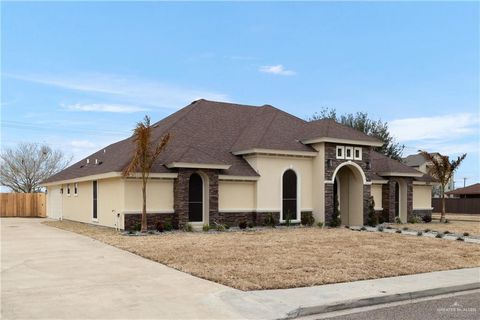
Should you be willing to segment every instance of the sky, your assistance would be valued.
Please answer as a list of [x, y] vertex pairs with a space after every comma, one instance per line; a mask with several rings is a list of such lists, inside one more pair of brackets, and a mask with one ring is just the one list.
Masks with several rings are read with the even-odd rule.
[[340, 113], [368, 112], [371, 118], [386, 121], [398, 141], [405, 145], [405, 156], [422, 149], [456, 157], [461, 153], [469, 154], [456, 175], [456, 186], [463, 186], [463, 177], [468, 184], [480, 181], [479, 165], [480, 133], [479, 89], [480, 85], [479, 18], [480, 6], [478, 2], [358, 2], [248, 3], [72, 2], [19, 3], [1, 2], [1, 148], [14, 146], [20, 142], [41, 142], [62, 150], [78, 160], [111, 143], [129, 136], [134, 125], [148, 113], [155, 122], [200, 98], [254, 105], [270, 104], [305, 119], [325, 107], [334, 108]]

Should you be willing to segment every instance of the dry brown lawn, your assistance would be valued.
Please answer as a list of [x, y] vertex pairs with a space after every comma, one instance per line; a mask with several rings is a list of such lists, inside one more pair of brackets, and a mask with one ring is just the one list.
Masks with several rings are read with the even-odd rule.
[[425, 272], [480, 266], [480, 246], [476, 244], [438, 239], [391, 234], [362, 232], [343, 229], [300, 228], [284, 229], [269, 229], [245, 232], [201, 233], [192, 233], [178, 232], [165, 234], [133, 237], [122, 235], [112, 229], [63, 220], [65, 221], [46, 221], [47, 225], [79, 233], [196, 276], [243, 290], [287, 288], [308, 286], [420, 273]]
[[407, 227], [413, 230], [422, 230], [429, 229], [433, 231], [442, 232], [448, 231], [452, 233], [461, 234], [467, 232], [472, 235], [480, 236], [480, 221], [470, 220], [472, 221], [462, 220], [453, 220], [447, 216], [449, 223], [441, 223], [437, 220], [433, 220], [432, 222], [428, 223], [423, 223], [413, 224], [409, 223], [405, 224], [392, 224], [393, 227], [400, 228]]

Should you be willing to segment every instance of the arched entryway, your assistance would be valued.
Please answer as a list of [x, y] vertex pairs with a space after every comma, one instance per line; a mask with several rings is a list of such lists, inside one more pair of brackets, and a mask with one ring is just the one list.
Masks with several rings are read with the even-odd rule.
[[188, 218], [190, 222], [203, 222], [204, 210], [204, 183], [202, 178], [198, 173], [194, 173], [190, 176], [189, 183], [189, 198], [188, 202], [189, 206]]
[[[334, 179], [333, 197], [337, 197], [338, 203], [338, 208], [340, 212], [341, 223], [344, 225], [350, 225], [359, 226], [364, 224], [363, 217], [364, 217], [363, 210], [363, 187], [364, 181], [362, 173], [357, 167], [350, 165], [345, 165], [337, 170]], [[332, 203], [336, 203], [334, 198]]]
[[298, 192], [297, 175], [294, 170], [289, 169], [284, 172], [282, 179], [282, 204], [281, 219], [282, 221], [291, 220], [298, 220]]

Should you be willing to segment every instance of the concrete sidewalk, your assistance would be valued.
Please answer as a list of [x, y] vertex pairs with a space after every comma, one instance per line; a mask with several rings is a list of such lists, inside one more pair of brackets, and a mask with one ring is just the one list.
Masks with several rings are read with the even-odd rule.
[[330, 311], [470, 289], [480, 288], [480, 268], [457, 270], [303, 288], [244, 292], [192, 276], [89, 238], [73, 233], [42, 225], [38, 219], [13, 219], [1, 219], [1, 309], [1, 319], [49, 318], [64, 319], [117, 319], [121, 318], [180, 319], [280, 319]]

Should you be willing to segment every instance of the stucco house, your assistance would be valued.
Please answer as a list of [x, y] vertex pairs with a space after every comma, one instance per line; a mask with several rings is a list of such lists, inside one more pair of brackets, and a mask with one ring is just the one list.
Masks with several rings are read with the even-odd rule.
[[[153, 125], [153, 138], [158, 139], [169, 131], [172, 139], [152, 169], [147, 191], [148, 226], [152, 229], [158, 221], [169, 221], [176, 226], [222, 223], [234, 226], [243, 221], [262, 225], [266, 216], [273, 216], [278, 224], [289, 218], [294, 222], [300, 221], [302, 215], [312, 213], [316, 221], [328, 223], [332, 220], [334, 196], [337, 196], [343, 224], [362, 225], [366, 221], [370, 196], [374, 196], [376, 212], [386, 221], [394, 221], [397, 216], [404, 222], [416, 215], [431, 215], [431, 179], [423, 173], [373, 151], [374, 147], [382, 145], [381, 141], [331, 120], [305, 121], [269, 105], [255, 106], [209, 101], [202, 99], [194, 102]], [[46, 180], [48, 216], [125, 229], [130, 229], [140, 220], [142, 203], [140, 179], [136, 176], [122, 177], [121, 172], [131, 158], [134, 145], [131, 137], [105, 147]]]

